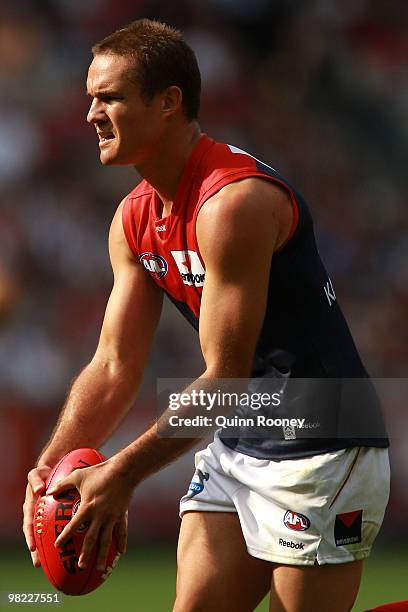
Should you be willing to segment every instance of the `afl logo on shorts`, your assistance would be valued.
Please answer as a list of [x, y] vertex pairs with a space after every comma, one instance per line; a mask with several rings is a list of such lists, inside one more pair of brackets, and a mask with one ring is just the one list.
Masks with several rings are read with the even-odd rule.
[[283, 521], [286, 527], [292, 530], [297, 531], [303, 531], [307, 530], [310, 526], [310, 520], [304, 515], [290, 510], [286, 510]]
[[168, 265], [166, 261], [162, 256], [149, 252], [143, 252], [139, 257], [140, 261], [148, 272], [156, 279], [160, 279], [165, 276], [168, 270]]

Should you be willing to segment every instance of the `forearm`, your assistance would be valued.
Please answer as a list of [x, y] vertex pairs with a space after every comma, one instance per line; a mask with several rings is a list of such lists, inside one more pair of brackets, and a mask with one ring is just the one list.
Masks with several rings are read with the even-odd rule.
[[42, 451], [37, 462], [38, 465], [46, 464], [53, 466], [64, 455], [75, 448], [86, 447], [97, 448], [102, 445], [118, 425], [129, 409], [133, 401], [141, 379], [141, 375], [137, 373], [129, 373], [125, 366], [113, 366], [94, 358], [77, 377], [72, 386], [49, 441]]
[[[207, 415], [214, 414], [228, 414], [233, 410], [233, 406], [213, 405], [209, 413], [204, 405], [193, 402], [189, 405], [181, 405], [177, 410], [177, 418], [180, 423], [184, 421], [185, 425], [175, 427], [171, 423], [171, 419], [175, 417], [174, 409], [167, 408], [154, 425], [137, 439], [119, 452], [111, 459], [116, 465], [116, 472], [135, 487], [144, 479], [164, 467], [208, 437], [217, 426], [215, 418]], [[208, 394], [212, 394], [221, 390], [225, 392], [234, 391], [239, 391], [241, 387], [246, 388], [246, 379], [223, 379], [217, 376], [211, 377], [206, 372], [183, 391], [182, 395], [192, 397], [194, 392]], [[193, 417], [198, 416], [207, 421], [196, 426], [191, 423]]]
[[203, 438], [167, 438], [159, 437], [158, 432], [157, 424], [155, 424], [140, 437], [112, 458], [117, 465], [117, 473], [121, 475], [135, 487], [143, 480], [161, 469], [195, 446]]

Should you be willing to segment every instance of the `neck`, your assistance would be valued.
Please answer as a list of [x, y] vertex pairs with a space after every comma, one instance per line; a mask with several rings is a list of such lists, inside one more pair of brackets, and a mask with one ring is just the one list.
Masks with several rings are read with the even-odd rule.
[[201, 135], [200, 127], [196, 121], [181, 126], [167, 134], [158, 144], [154, 155], [136, 168], [138, 172], [156, 191], [163, 203], [165, 209], [170, 209], [175, 196], [182, 173], [186, 163], [194, 147]]

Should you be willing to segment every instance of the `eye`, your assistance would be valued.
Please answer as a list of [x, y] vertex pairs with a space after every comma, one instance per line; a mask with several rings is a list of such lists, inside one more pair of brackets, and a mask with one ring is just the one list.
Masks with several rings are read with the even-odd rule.
[[115, 95], [102, 95], [104, 96], [100, 96], [100, 99], [106, 102], [111, 102], [123, 100], [123, 97], [122, 97]]

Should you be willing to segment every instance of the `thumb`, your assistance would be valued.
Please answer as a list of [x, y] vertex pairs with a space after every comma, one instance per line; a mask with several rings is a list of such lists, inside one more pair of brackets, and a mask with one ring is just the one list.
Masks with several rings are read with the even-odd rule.
[[56, 495], [70, 489], [76, 488], [76, 484], [72, 475], [70, 475], [55, 483], [54, 483], [47, 489], [46, 493], [49, 495]]

